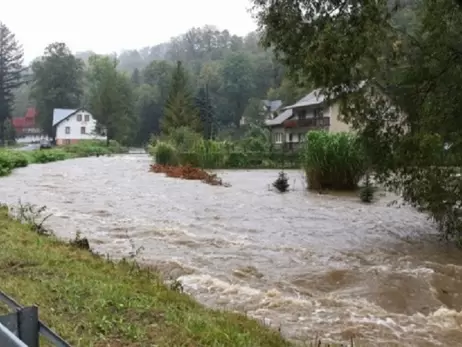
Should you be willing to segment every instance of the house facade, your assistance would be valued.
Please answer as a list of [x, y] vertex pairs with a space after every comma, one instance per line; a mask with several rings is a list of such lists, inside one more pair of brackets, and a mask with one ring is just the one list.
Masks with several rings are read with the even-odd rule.
[[17, 117], [12, 119], [12, 124], [15, 130], [16, 143], [31, 143], [38, 142], [43, 139], [48, 139], [47, 135], [44, 135], [37, 121], [37, 116], [38, 114], [35, 108], [28, 108], [25, 115], [22, 117]]
[[288, 149], [294, 149], [298, 148], [305, 138], [306, 133], [312, 130], [323, 130], [331, 132], [346, 132], [351, 131], [351, 127], [340, 119], [340, 107], [339, 103], [335, 103], [327, 104], [324, 96], [320, 94], [320, 88], [312, 92], [292, 105], [284, 108], [282, 112], [275, 118], [265, 122], [266, 126], [271, 129], [272, 141], [275, 146], [283, 146]]
[[106, 136], [103, 136], [96, 133], [96, 121], [88, 110], [82, 108], [78, 109], [54, 109], [53, 114], [53, 126], [55, 129], [55, 133], [56, 145], [61, 145], [74, 144], [84, 140], [106, 140]]

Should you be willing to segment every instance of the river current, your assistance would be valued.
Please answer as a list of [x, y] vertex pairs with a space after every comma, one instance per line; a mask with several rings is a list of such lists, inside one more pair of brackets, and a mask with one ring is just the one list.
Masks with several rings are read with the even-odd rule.
[[60, 238], [73, 238], [77, 232], [88, 238], [95, 251], [118, 258], [138, 250], [137, 260], [157, 268], [168, 279], [181, 281], [185, 291], [207, 306], [244, 312], [280, 330], [286, 337], [307, 342], [316, 335], [332, 341], [347, 341], [352, 337], [366, 346], [426, 346], [462, 346], [462, 252], [449, 245], [438, 242], [435, 228], [426, 216], [409, 207], [389, 204], [398, 197], [382, 193], [375, 204], [363, 205], [356, 196], [340, 195], [323, 195], [307, 192], [302, 173], [298, 171], [288, 171], [292, 191], [281, 195], [268, 188], [279, 172], [272, 170], [219, 171], [219, 175], [232, 187], [216, 187], [197, 182], [174, 179], [148, 172], [150, 159], [143, 155], [121, 156], [77, 159], [23, 168], [0, 180], [0, 202], [14, 204], [19, 202], [45, 205], [53, 215], [47, 222]]

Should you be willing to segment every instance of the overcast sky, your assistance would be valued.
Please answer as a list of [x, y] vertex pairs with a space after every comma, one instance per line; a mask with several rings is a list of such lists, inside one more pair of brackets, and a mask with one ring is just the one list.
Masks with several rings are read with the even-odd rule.
[[121, 1], [99, 0], [24, 0], [18, 1], [2, 0], [0, 20], [7, 25], [24, 47], [25, 61], [29, 62], [35, 57], [41, 54], [48, 44], [58, 41], [65, 42], [73, 52], [90, 50], [100, 53], [119, 52], [123, 49], [140, 48], [167, 41], [172, 37], [185, 32], [192, 27], [202, 26], [208, 24], [215, 25], [220, 29], [227, 29], [234, 34], [243, 35], [255, 29], [256, 25], [248, 11], [250, 4], [249, 0], [127, 0]]

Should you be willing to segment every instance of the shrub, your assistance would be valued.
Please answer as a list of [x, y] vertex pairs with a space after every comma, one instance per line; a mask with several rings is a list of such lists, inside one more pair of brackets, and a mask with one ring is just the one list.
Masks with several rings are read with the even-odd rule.
[[248, 166], [248, 159], [246, 154], [241, 152], [230, 152], [226, 159], [225, 166], [229, 168], [244, 168]]
[[33, 163], [46, 163], [63, 160], [68, 159], [72, 157], [72, 155], [64, 150], [63, 149], [55, 148], [56, 149], [42, 150], [32, 151], [30, 154], [30, 162]]
[[177, 165], [178, 163], [178, 154], [176, 148], [172, 145], [166, 142], [161, 142], [159, 141], [156, 145], [153, 151], [154, 151], [155, 162], [158, 164], [165, 165]]
[[179, 127], [171, 132], [170, 136], [165, 141], [172, 143], [176, 149], [180, 152], [186, 152], [191, 151], [194, 146], [202, 141], [202, 136], [191, 129], [187, 127]]
[[278, 178], [273, 182], [273, 187], [275, 187], [278, 191], [282, 193], [287, 191], [289, 187], [288, 178], [286, 174], [282, 171], [279, 174]]
[[6, 156], [10, 162], [12, 166], [13, 170], [15, 168], [26, 167], [29, 163], [29, 159], [27, 155], [23, 152], [21, 152], [16, 150], [12, 150], [10, 151], [6, 151]]
[[308, 189], [356, 190], [359, 181], [366, 171], [366, 165], [364, 152], [357, 136], [349, 133], [330, 133], [322, 131], [310, 131], [306, 137], [306, 142], [303, 151], [303, 157], [302, 161], [306, 173]]
[[83, 157], [103, 155], [108, 155], [118, 153], [123, 153], [127, 152], [127, 148], [123, 147], [117, 141], [111, 140], [108, 147], [106, 141], [96, 140], [85, 140], [78, 143], [61, 147], [65, 151], [73, 154], [78, 157]]
[[12, 165], [12, 163], [9, 157], [7, 152], [0, 152], [0, 176], [5, 176], [10, 174], [13, 168]]

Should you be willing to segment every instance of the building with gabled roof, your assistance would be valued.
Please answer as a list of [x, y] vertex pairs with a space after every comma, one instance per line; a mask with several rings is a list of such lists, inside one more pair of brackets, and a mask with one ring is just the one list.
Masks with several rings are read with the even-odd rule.
[[53, 126], [55, 129], [55, 133], [56, 145], [74, 144], [84, 140], [106, 140], [106, 135], [96, 134], [96, 121], [88, 110], [84, 108], [74, 109], [64, 109], [58, 108], [53, 110]]

